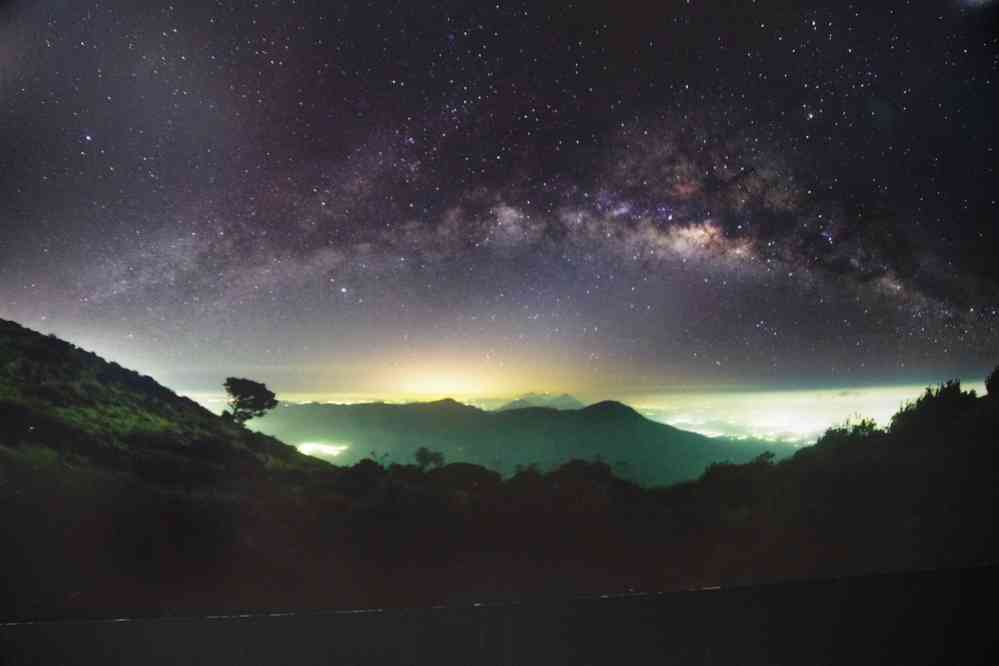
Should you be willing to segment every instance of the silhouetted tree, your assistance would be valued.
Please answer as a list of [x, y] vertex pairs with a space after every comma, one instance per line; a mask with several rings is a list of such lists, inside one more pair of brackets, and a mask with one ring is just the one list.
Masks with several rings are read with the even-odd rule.
[[999, 398], [999, 365], [988, 376], [985, 381], [985, 385], [988, 397], [994, 400]]
[[251, 418], [262, 416], [267, 411], [277, 406], [277, 401], [274, 393], [268, 389], [264, 384], [247, 379], [230, 377], [224, 382], [224, 387], [229, 396], [228, 404], [230, 408], [227, 418], [241, 425]]
[[420, 447], [415, 453], [415, 459], [417, 464], [421, 470], [425, 470], [431, 467], [441, 467], [444, 463], [444, 456], [441, 452], [433, 451], [425, 447]]

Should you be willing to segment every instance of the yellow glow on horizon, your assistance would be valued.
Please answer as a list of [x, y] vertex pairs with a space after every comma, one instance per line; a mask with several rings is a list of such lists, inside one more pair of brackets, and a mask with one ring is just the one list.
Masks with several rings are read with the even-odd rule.
[[427, 373], [429, 374], [419, 374], [403, 378], [400, 383], [399, 392], [403, 394], [421, 396], [465, 396], [484, 393], [488, 391], [488, 383], [472, 376], [467, 376]]
[[514, 396], [533, 391], [565, 391], [564, 386], [574, 385], [570, 377], [556, 377], [553, 369], [523, 361], [502, 363], [487, 357], [463, 357], [459, 355], [440, 355], [415, 363], [411, 361], [390, 365], [377, 375], [377, 383], [389, 389], [382, 394], [395, 399], [435, 399], [448, 397], [472, 399]]

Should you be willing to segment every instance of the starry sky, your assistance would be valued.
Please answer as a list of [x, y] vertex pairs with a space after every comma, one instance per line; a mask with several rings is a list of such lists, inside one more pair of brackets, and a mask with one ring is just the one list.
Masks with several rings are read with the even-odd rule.
[[177, 2], [17, 0], [0, 4], [0, 316], [61, 336], [184, 391], [211, 391], [228, 375], [253, 376], [282, 393], [503, 396], [531, 390], [571, 391], [595, 397], [687, 387], [804, 387], [884, 385], [981, 376], [999, 361], [999, 179], [996, 172], [999, 75], [999, 8], [987, 1], [930, 0], [892, 3], [728, 2], [316, 2], [288, 0]]

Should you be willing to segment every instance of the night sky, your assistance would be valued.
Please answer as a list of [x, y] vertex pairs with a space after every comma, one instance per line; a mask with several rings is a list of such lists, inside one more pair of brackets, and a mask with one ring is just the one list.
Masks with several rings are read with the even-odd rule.
[[210, 391], [232, 374], [258, 378], [280, 392], [501, 395], [530, 390], [563, 390], [593, 395], [684, 386], [855, 386], [984, 376], [999, 360], [999, 179], [996, 174], [999, 103], [999, 7], [987, 2], [924, 0], [905, 3], [677, 2], [176, 2], [28, 0], [0, 4], [0, 316], [73, 341], [183, 391]]

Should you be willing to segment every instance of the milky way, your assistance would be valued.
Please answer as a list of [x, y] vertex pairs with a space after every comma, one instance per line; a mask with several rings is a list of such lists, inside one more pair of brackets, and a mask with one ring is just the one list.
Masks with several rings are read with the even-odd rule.
[[234, 372], [261, 377], [286, 390], [391, 391], [401, 376], [430, 370], [475, 377], [474, 391], [675, 386], [679, 384], [826, 385], [981, 376], [997, 359], [999, 288], [994, 122], [999, 61], [995, 7], [944, 2], [802, 9], [788, 3], [732, 9], [731, 3], [673, 2], [654, 10], [592, 9], [567, 3], [214, 3], [209, 7], [127, 2], [16, 2], [0, 8], [0, 315], [61, 335], [189, 390], [208, 388]]

